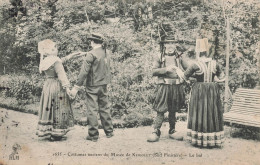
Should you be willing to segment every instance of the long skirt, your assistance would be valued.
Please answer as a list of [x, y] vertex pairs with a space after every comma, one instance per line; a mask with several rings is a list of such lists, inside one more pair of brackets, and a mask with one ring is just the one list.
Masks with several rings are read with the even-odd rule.
[[208, 83], [198, 82], [193, 85], [190, 98], [188, 118], [188, 127], [187, 138], [191, 144], [203, 147], [215, 147], [213, 146], [220, 147], [224, 140], [223, 116], [223, 111], [220, 96], [220, 92], [218, 84], [214, 83]]
[[69, 97], [66, 92], [62, 87], [58, 79], [56, 78], [48, 78], [45, 82], [43, 88], [40, 102], [39, 117], [38, 125], [36, 134], [40, 137], [46, 136], [49, 135], [56, 137], [61, 137], [63, 136], [74, 126], [73, 115], [70, 102]]

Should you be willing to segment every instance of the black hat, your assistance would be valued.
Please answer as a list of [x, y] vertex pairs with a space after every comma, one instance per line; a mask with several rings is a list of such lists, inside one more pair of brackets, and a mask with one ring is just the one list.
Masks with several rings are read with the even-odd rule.
[[167, 44], [172, 43], [177, 43], [177, 41], [176, 41], [174, 36], [172, 35], [163, 35], [162, 34], [160, 43], [162, 44], [166, 44], [169, 43]]
[[168, 40], [163, 40], [158, 43], [161, 44], [176, 44], [178, 42], [176, 40], [172, 39], [173, 40], [170, 39]]
[[87, 36], [87, 39], [99, 42], [102, 42], [100, 43], [104, 42], [104, 37], [100, 34], [95, 33], [91, 33], [91, 34]]

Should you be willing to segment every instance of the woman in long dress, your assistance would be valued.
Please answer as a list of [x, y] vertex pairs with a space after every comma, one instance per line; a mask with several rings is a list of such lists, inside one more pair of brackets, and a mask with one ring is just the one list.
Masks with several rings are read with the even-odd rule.
[[[222, 72], [220, 67], [213, 58], [208, 58], [208, 54], [207, 49], [208, 46], [206, 41], [206, 44], [201, 44], [196, 47], [197, 56], [197, 60], [183, 72], [177, 68], [177, 72], [179, 76], [189, 82], [189, 78], [192, 77], [196, 79], [196, 81], [192, 87], [189, 105], [188, 118], [188, 123], [187, 140], [193, 145], [204, 147], [221, 147], [224, 141], [223, 111], [220, 95], [220, 88], [218, 83], [214, 82], [215, 79], [218, 82], [224, 81]], [[206, 40], [204, 39], [198, 42], [203, 42]]]
[[39, 119], [36, 134], [40, 137], [47, 137], [45, 136], [51, 137], [52, 140], [59, 140], [66, 135], [66, 134], [74, 124], [73, 123], [73, 115], [71, 107], [70, 100], [68, 94], [70, 91], [70, 83], [67, 77], [62, 63], [66, 58], [62, 60], [57, 56], [58, 52], [56, 45], [53, 41], [48, 39], [42, 41], [38, 43], [38, 50], [41, 55], [41, 59], [39, 68], [40, 72], [44, 72], [46, 78], [44, 83], [40, 103], [39, 114]]
[[195, 145], [206, 147], [212, 147], [216, 146], [220, 147], [223, 142], [224, 137], [223, 120], [223, 111], [221, 102], [219, 85], [213, 81], [215, 76], [219, 76], [221, 72], [219, 65], [213, 60], [204, 58], [200, 58], [200, 59], [187, 69], [184, 73], [184, 79], [188, 79], [190, 77], [195, 73], [195, 77], [197, 81], [193, 85], [190, 98], [188, 120], [188, 129], [187, 136], [191, 143]]

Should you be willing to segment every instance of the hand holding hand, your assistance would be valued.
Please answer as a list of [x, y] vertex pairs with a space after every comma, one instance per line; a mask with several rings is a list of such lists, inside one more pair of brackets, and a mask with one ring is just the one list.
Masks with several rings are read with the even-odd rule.
[[181, 78], [179, 79], [184, 79], [184, 73], [180, 68], [176, 68], [176, 71], [177, 75]]
[[174, 66], [176, 65], [169, 65], [171, 66], [167, 66], [166, 69], [167, 72], [171, 72], [178, 67]]
[[71, 99], [75, 99], [75, 98], [80, 87], [76, 86], [74, 86], [71, 91]]
[[216, 75], [214, 78], [214, 82], [216, 82], [221, 83], [225, 81], [225, 77], [221, 79], [219, 79]]
[[68, 88], [66, 88], [66, 92], [67, 94], [70, 98], [71, 99], [72, 98], [72, 94], [70, 89]]
[[183, 83], [184, 81], [184, 79], [180, 78], [180, 83]]

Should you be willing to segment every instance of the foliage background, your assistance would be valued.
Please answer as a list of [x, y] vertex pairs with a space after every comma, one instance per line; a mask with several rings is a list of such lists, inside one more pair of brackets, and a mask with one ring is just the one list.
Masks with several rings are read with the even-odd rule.
[[[19, 103], [25, 105], [39, 102], [44, 77], [38, 73], [39, 57], [37, 50], [37, 43], [44, 39], [49, 38], [57, 42], [60, 58], [76, 51], [89, 51], [89, 47], [86, 37], [89, 33], [96, 32], [103, 34], [108, 40], [112, 58], [112, 68], [113, 81], [109, 87], [112, 115], [115, 119], [121, 120], [128, 127], [139, 125], [151, 125], [153, 118], [152, 107], [151, 107], [155, 85], [151, 74], [151, 70], [153, 57], [159, 53], [159, 39], [164, 37], [171, 36], [181, 48], [185, 57], [189, 48], [194, 48], [194, 44], [201, 22], [208, 22], [208, 38], [214, 47], [212, 55], [223, 67], [224, 72], [226, 53], [226, 18], [230, 17], [231, 34], [230, 76], [229, 83], [232, 93], [237, 87], [254, 88], [259, 80], [257, 65], [257, 59], [259, 55], [259, 1], [255, 0], [231, 0], [227, 1], [217, 0], [193, 0], [185, 1], [177, 0], [173, 1], [159, 0], [150, 1], [146, 0], [139, 1], [121, 0], [112, 1], [82, 0], [53, 0], [41, 1], [33, 0], [29, 1], [23, 0], [22, 5], [27, 9], [25, 15], [18, 13], [17, 17], [9, 17], [10, 9], [14, 7], [8, 2], [1, 4], [0, 9], [1, 13], [0, 18], [0, 59], [1, 87], [9, 87], [9, 90], [2, 90], [1, 97], [15, 97]], [[63, 65], [72, 84], [74, 84], [79, 71], [82, 59], [80, 58], [68, 62]], [[84, 95], [82, 92], [73, 104], [76, 114], [76, 120], [85, 115]], [[186, 85], [186, 92], [189, 93], [190, 86]], [[182, 111], [186, 111], [185, 106]], [[141, 14], [137, 13], [140, 9]]]

